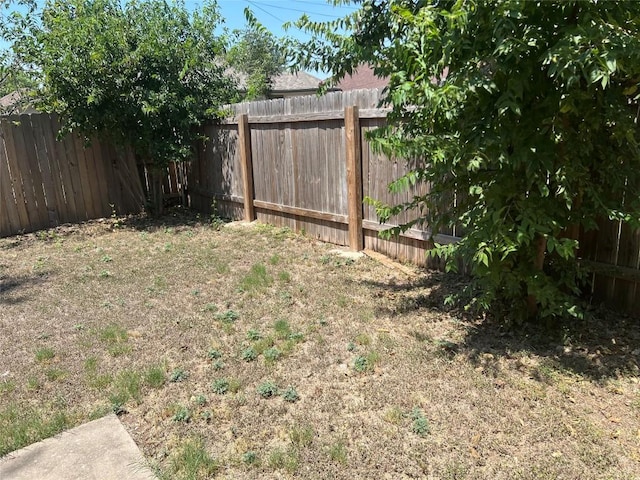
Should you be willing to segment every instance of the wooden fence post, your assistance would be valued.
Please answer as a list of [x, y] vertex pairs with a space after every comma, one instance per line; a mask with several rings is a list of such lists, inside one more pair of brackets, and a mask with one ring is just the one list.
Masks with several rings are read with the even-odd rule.
[[361, 139], [360, 131], [359, 112], [357, 106], [345, 107], [345, 126], [346, 148], [347, 174], [348, 211], [349, 246], [352, 250], [359, 251], [364, 249], [364, 240], [362, 223], [363, 215], [362, 170]]
[[238, 119], [238, 125], [240, 149], [240, 157], [242, 169], [243, 190], [244, 204], [244, 220], [250, 222], [255, 219], [254, 198], [253, 170], [252, 165], [251, 138], [247, 114], [241, 114]]

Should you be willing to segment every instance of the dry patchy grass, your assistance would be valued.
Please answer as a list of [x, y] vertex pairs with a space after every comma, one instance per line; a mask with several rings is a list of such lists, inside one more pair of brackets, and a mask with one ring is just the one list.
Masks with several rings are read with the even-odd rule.
[[486, 322], [469, 321], [440, 309], [442, 297], [456, 285], [453, 279], [433, 272], [410, 278], [366, 258], [353, 262], [328, 253], [334, 247], [269, 226], [211, 228], [186, 215], [159, 223], [139, 221], [98, 222], [0, 241], [0, 454], [115, 410], [161, 478], [307, 478], [570, 479], [637, 478], [640, 470], [640, 390], [638, 384], [638, 327], [619, 318], [606, 329], [597, 321], [576, 331], [565, 329], [543, 338], [533, 330], [510, 334]]

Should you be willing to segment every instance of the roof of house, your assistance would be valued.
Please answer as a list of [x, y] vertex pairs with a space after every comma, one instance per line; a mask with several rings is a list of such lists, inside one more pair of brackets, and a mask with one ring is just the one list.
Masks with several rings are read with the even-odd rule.
[[305, 72], [291, 73], [285, 72], [273, 78], [272, 91], [276, 92], [281, 91], [290, 91], [313, 90], [317, 90], [322, 81], [322, 80]]
[[[272, 86], [271, 93], [313, 91], [317, 90], [322, 80], [305, 72], [300, 72], [294, 73], [284, 72], [272, 78]], [[228, 68], [226, 73], [236, 79], [241, 90], [246, 88], [246, 83], [247, 75], [232, 68]]]
[[347, 90], [363, 89], [382, 88], [388, 86], [388, 78], [381, 78], [376, 76], [372, 68], [367, 65], [361, 65], [350, 75], [345, 76], [338, 84], [337, 88], [344, 91]]
[[18, 89], [0, 98], [0, 114], [6, 115], [7, 114], [32, 113], [37, 111], [32, 107], [30, 98], [26, 89]]

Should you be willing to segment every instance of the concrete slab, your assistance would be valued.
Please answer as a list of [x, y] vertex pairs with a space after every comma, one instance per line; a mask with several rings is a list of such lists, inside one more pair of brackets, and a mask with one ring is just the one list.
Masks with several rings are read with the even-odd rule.
[[334, 255], [353, 260], [358, 260], [364, 257], [366, 255], [360, 251], [356, 251], [345, 249], [333, 249], [328, 252]]
[[117, 417], [113, 415], [109, 415], [11, 453], [0, 459], [0, 480], [152, 480], [156, 478], [145, 465], [144, 457]]

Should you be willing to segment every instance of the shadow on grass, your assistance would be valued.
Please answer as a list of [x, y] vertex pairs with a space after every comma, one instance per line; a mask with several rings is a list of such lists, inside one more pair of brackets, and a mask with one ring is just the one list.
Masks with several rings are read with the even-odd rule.
[[[461, 328], [465, 330], [463, 340], [455, 344], [448, 342], [447, 349], [458, 354], [466, 355], [472, 363], [486, 365], [487, 354], [492, 358], [506, 357], [511, 358], [519, 354], [532, 354], [544, 358], [544, 363], [549, 369], [577, 374], [593, 380], [603, 380], [625, 376], [640, 376], [640, 322], [630, 316], [604, 309], [595, 309], [590, 312], [588, 319], [567, 321], [550, 326], [530, 323], [516, 326], [508, 326], [495, 319], [485, 319], [473, 318], [464, 312], [445, 305], [445, 299], [452, 294], [461, 291], [466, 284], [463, 277], [433, 271], [429, 271], [414, 281], [400, 283], [364, 282], [374, 290], [376, 296], [385, 298], [378, 307], [376, 314], [380, 316], [395, 316], [418, 312], [441, 312], [459, 320]], [[438, 321], [438, 316], [425, 315], [425, 321]], [[545, 381], [544, 375], [540, 375], [538, 380]]]
[[211, 225], [211, 220], [209, 216], [205, 214], [201, 214], [194, 210], [185, 207], [177, 206], [169, 209], [161, 216], [155, 216], [143, 214], [124, 217], [120, 217], [116, 220], [110, 220], [111, 224], [118, 227], [127, 228], [144, 231], [156, 231], [171, 228], [178, 229], [182, 227], [192, 228], [204, 225]]
[[28, 296], [17, 294], [21, 289], [28, 286], [43, 283], [46, 279], [48, 275], [35, 275], [31, 276], [9, 277], [0, 277], [0, 305], [11, 305], [20, 303], [29, 300]]

